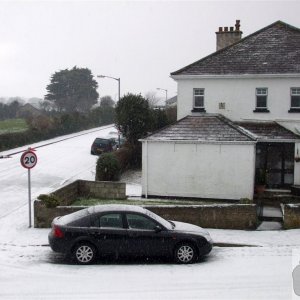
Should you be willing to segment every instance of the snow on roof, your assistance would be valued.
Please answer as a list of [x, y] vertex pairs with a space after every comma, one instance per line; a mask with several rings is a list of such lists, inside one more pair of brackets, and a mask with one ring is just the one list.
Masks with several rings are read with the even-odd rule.
[[121, 211], [132, 212], [145, 213], [145, 209], [139, 206], [132, 205], [116, 204], [109, 204], [105, 205], [99, 205], [93, 206], [89, 208], [89, 213], [95, 213], [109, 211]]
[[221, 115], [211, 114], [205, 114], [197, 116], [188, 116], [167, 127], [148, 136], [145, 140], [152, 141], [192, 141], [215, 142], [213, 141], [222, 142], [250, 142], [255, 141], [255, 138], [244, 130], [241, 129], [228, 119]]
[[224, 75], [247, 74], [300, 74], [300, 29], [299, 29], [281, 21], [278, 21], [270, 25], [261, 29], [232, 45], [215, 52], [210, 55], [199, 60], [177, 71], [170, 74], [172, 75]]
[[291, 142], [300, 139], [300, 136], [299, 136], [295, 134], [291, 131], [282, 126], [276, 122], [272, 121], [261, 121], [257, 122], [251, 121], [253, 122], [236, 122], [236, 124], [243, 128], [245, 130], [249, 131], [252, 135], [256, 136], [259, 141], [262, 140], [276, 141], [285, 140], [290, 140]]

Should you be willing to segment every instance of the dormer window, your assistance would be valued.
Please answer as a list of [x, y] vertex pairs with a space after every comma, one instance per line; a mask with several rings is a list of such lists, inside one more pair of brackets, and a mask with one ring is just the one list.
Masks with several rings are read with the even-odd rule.
[[194, 88], [193, 91], [193, 108], [192, 112], [205, 112], [204, 105], [204, 89], [202, 88]]
[[267, 105], [268, 89], [266, 88], [256, 88], [256, 106], [254, 112], [269, 112], [268, 107], [267, 109]]

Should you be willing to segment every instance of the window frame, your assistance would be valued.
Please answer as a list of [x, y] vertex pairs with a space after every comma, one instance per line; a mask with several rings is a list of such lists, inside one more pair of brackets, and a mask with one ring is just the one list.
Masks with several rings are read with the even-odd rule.
[[[192, 112], [205, 112], [205, 88], [193, 88], [193, 108]], [[202, 98], [202, 102], [203, 102], [202, 106], [196, 106], [196, 97], [200, 97]], [[196, 95], [196, 91], [200, 91], [200, 94], [202, 91], [202, 94]]]
[[146, 231], [155, 231], [155, 228], [151, 229], [143, 228], [138, 228], [130, 227], [130, 224], [128, 219], [128, 215], [135, 215], [141, 217], [142, 217], [147, 220], [152, 222], [155, 226], [159, 226], [163, 228], [163, 226], [155, 220], [143, 214], [138, 213], [134, 212], [126, 212], [125, 215], [125, 219], [129, 230]]
[[[101, 230], [111, 229], [118, 230], [125, 229], [124, 218], [124, 214], [121, 212], [117, 212], [111, 211], [113, 212], [103, 212], [99, 214], [93, 216], [92, 225], [92, 227], [97, 228]], [[100, 220], [103, 217], [108, 215], [120, 215], [121, 221], [121, 223], [122, 227], [110, 227], [112, 226], [103, 227], [99, 226], [101, 225]]]
[[[266, 87], [257, 87], [255, 90], [255, 110], [252, 112], [269, 112], [268, 107], [268, 97], [269, 93], [268, 92], [268, 88]], [[265, 106], [258, 106], [258, 97], [265, 97]], [[259, 93], [259, 91], [263, 91], [264, 89], [265, 93]]]
[[[299, 102], [299, 106], [292, 106], [292, 98], [293, 96], [300, 97], [300, 87], [293, 87], [291, 88], [290, 89], [290, 93], [291, 101], [290, 106], [291, 104], [290, 108], [293, 109], [300, 109], [300, 104]], [[294, 94], [293, 95], [293, 90], [296, 90], [296, 93]]]

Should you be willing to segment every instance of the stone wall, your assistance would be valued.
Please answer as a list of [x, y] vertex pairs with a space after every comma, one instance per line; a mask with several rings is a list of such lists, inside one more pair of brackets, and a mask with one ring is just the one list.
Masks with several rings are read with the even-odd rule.
[[238, 204], [225, 204], [223, 205], [214, 205], [192, 206], [160, 206], [146, 207], [150, 210], [166, 219], [190, 223], [206, 228], [235, 229], [247, 230], [248, 229], [256, 229], [257, 225], [257, 220], [256, 205]]
[[46, 228], [50, 227], [53, 219], [58, 216], [62, 216], [73, 212], [83, 208], [84, 207], [71, 207], [72, 203], [79, 197], [90, 197], [109, 200], [107, 199], [121, 200], [126, 199], [126, 184], [118, 182], [110, 182], [92, 181], [78, 180], [61, 188], [51, 193], [59, 198], [60, 200], [59, 206], [55, 207], [48, 208], [42, 201], [38, 200], [34, 200], [34, 227], [39, 228]]
[[85, 207], [67, 206], [60, 206], [52, 208], [48, 208], [41, 202], [43, 201], [35, 200], [34, 203], [34, 227], [37, 228], [50, 228], [51, 226], [52, 221], [55, 217], [62, 216], [69, 214], [84, 208]]
[[92, 197], [102, 199], [126, 199], [126, 185], [127, 184], [118, 182], [98, 181], [91, 181], [79, 180], [78, 183], [78, 196], [88, 197]]
[[[214, 205], [192, 206], [177, 206], [167, 205], [165, 206], [144, 206], [149, 210], [165, 218], [166, 219], [190, 223], [207, 228], [238, 229], [246, 230], [249, 229], [255, 229], [257, 226], [256, 209], [256, 205]], [[42, 228], [50, 227], [53, 218], [67, 214], [86, 207], [74, 207], [70, 206], [68, 207], [62, 206], [54, 208], [47, 208], [39, 201], [35, 201], [34, 205], [35, 213], [35, 227]]]
[[56, 196], [60, 199], [61, 199], [60, 205], [71, 205], [73, 201], [77, 198], [78, 198], [78, 185], [79, 181], [78, 180], [61, 188], [53, 192], [52, 194]]
[[291, 229], [300, 228], [300, 204], [286, 204], [282, 205], [283, 210], [284, 222], [283, 227], [284, 225], [284, 229]]

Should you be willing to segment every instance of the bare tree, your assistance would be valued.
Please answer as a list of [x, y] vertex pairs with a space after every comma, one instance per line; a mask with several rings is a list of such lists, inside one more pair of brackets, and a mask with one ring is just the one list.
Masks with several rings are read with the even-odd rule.
[[147, 101], [149, 103], [149, 107], [151, 108], [155, 107], [159, 102], [160, 100], [159, 96], [158, 98], [155, 91], [150, 91], [146, 93], [144, 97]]

